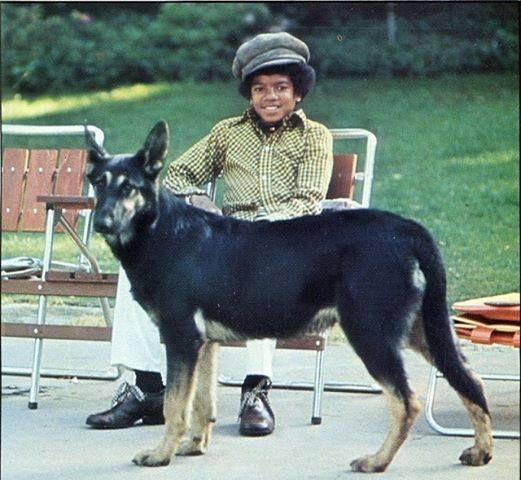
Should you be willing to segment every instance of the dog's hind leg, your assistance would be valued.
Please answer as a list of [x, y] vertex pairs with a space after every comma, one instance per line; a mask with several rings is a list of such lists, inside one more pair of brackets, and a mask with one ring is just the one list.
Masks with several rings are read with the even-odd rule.
[[162, 440], [158, 447], [152, 450], [148, 450], [138, 453], [132, 461], [136, 464], [142, 466], [163, 466], [169, 464], [172, 457], [176, 452], [183, 437], [187, 432], [189, 427], [193, 400], [197, 382], [197, 369], [198, 351], [200, 347], [199, 341], [192, 341], [188, 338], [184, 339], [184, 344], [171, 342], [164, 337], [167, 356], [167, 383], [164, 402], [165, 432]]
[[213, 342], [207, 342], [201, 350], [198, 365], [198, 382], [194, 399], [192, 413], [192, 426], [189, 438], [182, 442], [177, 451], [177, 455], [198, 455], [206, 453], [211, 437], [213, 426], [216, 420], [217, 407], [216, 402], [217, 370], [217, 355], [220, 344]]
[[362, 472], [383, 472], [390, 463], [405, 440], [421, 408], [415, 395], [408, 386], [400, 355], [397, 351], [385, 359], [381, 357], [381, 365], [386, 365], [389, 369], [384, 376], [378, 374], [368, 366], [369, 371], [382, 387], [386, 396], [389, 405], [391, 416], [391, 426], [383, 444], [376, 453], [353, 460], [350, 465], [353, 471]]
[[409, 338], [409, 346], [421, 354], [430, 363], [441, 371], [458, 394], [466, 408], [475, 432], [475, 442], [473, 446], [464, 450], [459, 459], [464, 465], [479, 466], [487, 464], [492, 459], [493, 443], [490, 417], [484, 396], [482, 379], [468, 366], [465, 358], [460, 349], [455, 337], [452, 345], [445, 343], [445, 352], [440, 355], [445, 358], [455, 357], [450, 366], [445, 364], [436, 365], [427, 343], [422, 319], [419, 316], [414, 325]]
[[408, 382], [401, 353], [401, 340], [407, 328], [406, 317], [398, 308], [387, 310], [380, 305], [386, 305], [387, 300], [378, 302], [378, 292], [374, 292], [370, 302], [359, 302], [352, 300], [346, 295], [343, 305], [339, 305], [340, 323], [350, 343], [363, 362], [369, 373], [382, 387], [389, 405], [391, 416], [390, 429], [383, 443], [376, 453], [359, 458], [351, 462], [351, 470], [359, 472], [383, 472], [388, 466], [405, 440], [420, 410], [420, 405]]

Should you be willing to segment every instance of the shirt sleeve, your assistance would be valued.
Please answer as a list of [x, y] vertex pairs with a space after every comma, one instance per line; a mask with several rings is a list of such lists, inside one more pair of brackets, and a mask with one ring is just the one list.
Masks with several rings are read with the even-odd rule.
[[293, 196], [287, 201], [280, 204], [276, 212], [272, 212], [258, 219], [279, 220], [292, 218], [305, 215], [316, 214], [320, 211], [320, 203], [326, 196], [333, 169], [333, 143], [332, 136], [328, 129], [320, 124], [312, 127], [307, 135], [305, 152], [304, 157], [298, 168], [296, 185]]
[[169, 165], [163, 184], [177, 195], [181, 195], [206, 194], [205, 184], [215, 179], [221, 172], [225, 155], [225, 151], [223, 139], [224, 133], [222, 124], [218, 124], [212, 129], [211, 133], [202, 139]]

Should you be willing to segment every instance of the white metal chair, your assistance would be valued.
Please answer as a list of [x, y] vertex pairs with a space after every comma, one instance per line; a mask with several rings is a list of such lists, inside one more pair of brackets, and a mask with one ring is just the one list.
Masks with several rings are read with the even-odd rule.
[[[16, 375], [31, 375], [29, 409], [36, 409], [40, 375], [63, 376], [67, 371], [41, 371], [43, 338], [110, 341], [111, 335], [111, 315], [107, 298], [115, 295], [117, 279], [115, 275], [101, 273], [95, 257], [88, 248], [92, 230], [91, 215], [94, 203], [92, 186], [86, 189], [83, 182], [86, 159], [85, 149], [62, 148], [55, 144], [50, 148], [39, 149], [19, 148], [6, 148], [2, 153], [2, 231], [19, 232], [34, 231], [43, 233], [43, 260], [36, 262], [40, 267], [18, 276], [2, 262], [2, 276], [1, 285], [3, 293], [38, 295], [37, 323], [13, 322], [2, 322], [2, 336], [34, 338], [32, 367], [28, 369], [21, 367], [3, 368], [1, 373]], [[69, 325], [46, 325], [48, 296], [65, 295], [99, 297], [106, 327], [89, 327]], [[50, 126], [2, 125], [2, 133], [6, 135], [40, 137], [58, 137], [69, 136], [84, 137], [86, 128], [92, 133], [100, 145], [104, 142], [104, 132], [92, 125]], [[73, 240], [81, 253], [77, 265], [67, 265], [66, 271], [54, 269], [60, 262], [53, 262], [53, 242], [57, 226]], [[80, 377], [115, 380], [121, 372], [115, 368], [97, 375], [74, 372], [74, 376]], [[83, 231], [79, 234], [75, 231], [79, 212], [84, 215]]]

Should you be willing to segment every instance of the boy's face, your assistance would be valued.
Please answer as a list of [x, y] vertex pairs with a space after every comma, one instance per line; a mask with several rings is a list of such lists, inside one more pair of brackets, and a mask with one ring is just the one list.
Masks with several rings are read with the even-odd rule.
[[251, 103], [256, 112], [266, 124], [274, 124], [278, 122], [294, 110], [296, 103], [300, 100], [299, 96], [295, 93], [292, 81], [288, 75], [276, 74], [267, 75], [261, 74], [253, 78], [251, 86]]

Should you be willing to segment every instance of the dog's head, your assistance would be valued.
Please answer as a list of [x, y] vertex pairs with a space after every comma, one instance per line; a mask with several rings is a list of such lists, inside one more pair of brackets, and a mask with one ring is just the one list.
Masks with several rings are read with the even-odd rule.
[[132, 239], [137, 229], [153, 222], [157, 215], [157, 206], [159, 187], [159, 174], [163, 166], [167, 153], [169, 137], [168, 126], [166, 122], [160, 121], [151, 130], [142, 148], [134, 154], [109, 155], [95, 140], [86, 128], [85, 132], [88, 151], [87, 177], [95, 189], [96, 205], [94, 213], [94, 229], [105, 236], [106, 240], [112, 245], [120, 244], [125, 245]]

